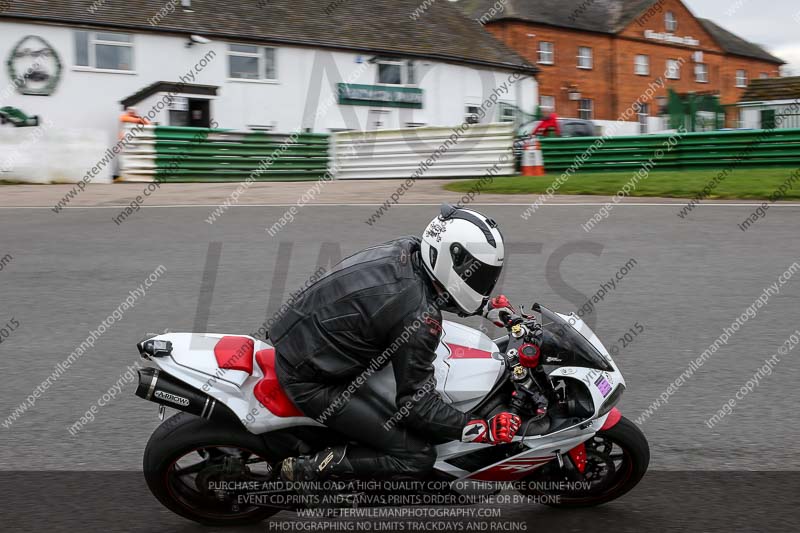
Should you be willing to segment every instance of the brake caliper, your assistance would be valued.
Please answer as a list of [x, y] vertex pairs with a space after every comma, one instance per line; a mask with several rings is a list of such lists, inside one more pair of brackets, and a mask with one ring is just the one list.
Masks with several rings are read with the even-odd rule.
[[577, 446], [570, 450], [569, 449], [568, 455], [572, 460], [579, 472], [583, 474], [586, 468], [587, 458], [585, 443], [582, 443]]

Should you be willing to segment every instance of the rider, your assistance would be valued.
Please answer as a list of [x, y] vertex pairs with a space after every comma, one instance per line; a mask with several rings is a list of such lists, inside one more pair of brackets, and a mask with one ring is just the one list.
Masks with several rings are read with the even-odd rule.
[[[504, 295], [488, 301], [503, 267], [504, 243], [495, 221], [477, 212], [444, 204], [439, 215], [427, 227], [422, 238], [406, 237], [368, 248], [345, 259], [328, 274], [305, 290], [268, 333], [275, 346], [277, 376], [286, 393], [304, 414], [365, 446], [336, 446], [311, 456], [290, 457], [282, 462], [281, 477], [291, 481], [310, 481], [332, 477], [365, 476], [372, 478], [421, 475], [431, 470], [437, 457], [432, 442], [457, 441], [496, 444], [511, 442], [521, 424], [518, 416], [504, 411], [486, 420], [462, 412], [449, 405], [436, 391], [433, 362], [442, 331], [441, 310], [467, 315], [495, 316], [510, 305]], [[362, 386], [368, 377], [391, 360], [397, 389], [395, 406], [370, 388]]]

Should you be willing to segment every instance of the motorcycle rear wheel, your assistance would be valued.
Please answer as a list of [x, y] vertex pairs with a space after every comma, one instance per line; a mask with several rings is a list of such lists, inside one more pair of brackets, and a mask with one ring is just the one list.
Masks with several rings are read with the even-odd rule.
[[[259, 451], [263, 446], [258, 437], [243, 430], [219, 425], [189, 414], [181, 412], [164, 421], [154, 432], [147, 443], [143, 459], [144, 476], [151, 492], [164, 506], [179, 515], [205, 525], [228, 526], [257, 524], [280, 510], [256, 506], [241, 506], [236, 502], [222, 501], [217, 494], [204, 489], [213, 481], [230, 480], [230, 475], [223, 470], [233, 460], [244, 465], [246, 480], [268, 478], [269, 462]], [[193, 465], [183, 466], [197, 456], [203, 460]]]
[[[647, 470], [650, 458], [649, 444], [638, 426], [623, 416], [618, 423], [608, 430], [600, 431], [586, 443], [588, 460], [584, 482], [592, 483], [592, 489], [584, 490], [553, 492], [526, 490], [526, 494], [536, 496], [549, 496], [541, 499], [543, 504], [558, 508], [572, 508], [597, 506], [619, 498], [631, 490], [641, 481]], [[545, 468], [525, 480], [530, 483], [557, 483], [567, 481], [576, 483], [576, 479], [570, 479], [557, 475], [561, 472], [557, 467], [553, 469]]]

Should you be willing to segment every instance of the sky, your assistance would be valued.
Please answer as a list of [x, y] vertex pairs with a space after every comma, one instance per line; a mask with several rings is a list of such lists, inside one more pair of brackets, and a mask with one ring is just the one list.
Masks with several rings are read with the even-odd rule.
[[784, 75], [800, 75], [800, 3], [796, 0], [683, 0], [696, 16], [710, 19], [732, 32], [750, 41], [761, 45], [770, 52], [788, 63], [784, 68]]

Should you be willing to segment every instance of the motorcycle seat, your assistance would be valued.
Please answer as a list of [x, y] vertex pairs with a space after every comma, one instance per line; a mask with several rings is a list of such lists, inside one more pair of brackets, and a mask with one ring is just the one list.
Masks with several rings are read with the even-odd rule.
[[253, 367], [253, 361], [254, 343], [253, 339], [247, 337], [233, 336], [223, 336], [217, 343], [214, 348], [214, 352], [217, 363], [221, 369], [242, 371], [252, 375]]
[[305, 416], [291, 401], [282, 388], [278, 380], [275, 369], [275, 352], [274, 348], [269, 348], [257, 352], [255, 356], [256, 362], [265, 376], [258, 382], [254, 388], [254, 395], [259, 402], [271, 412], [279, 417], [292, 417]]

